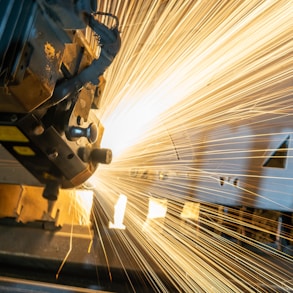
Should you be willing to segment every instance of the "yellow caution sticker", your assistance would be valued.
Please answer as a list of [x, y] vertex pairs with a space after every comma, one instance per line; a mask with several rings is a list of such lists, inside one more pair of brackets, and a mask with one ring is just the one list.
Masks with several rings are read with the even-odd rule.
[[4, 125], [0, 126], [0, 141], [4, 141], [21, 142], [27, 142], [29, 141], [27, 137], [15, 126], [2, 126]]
[[26, 146], [13, 146], [13, 150], [20, 155], [27, 156], [34, 156], [35, 154], [35, 153], [30, 147]]

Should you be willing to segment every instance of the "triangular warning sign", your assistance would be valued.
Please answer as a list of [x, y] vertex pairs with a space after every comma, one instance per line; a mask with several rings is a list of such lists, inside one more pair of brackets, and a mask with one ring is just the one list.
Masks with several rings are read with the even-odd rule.
[[271, 155], [271, 156], [264, 162], [263, 167], [284, 168], [285, 168], [286, 164], [288, 150], [289, 142], [290, 137], [288, 136], [282, 143]]

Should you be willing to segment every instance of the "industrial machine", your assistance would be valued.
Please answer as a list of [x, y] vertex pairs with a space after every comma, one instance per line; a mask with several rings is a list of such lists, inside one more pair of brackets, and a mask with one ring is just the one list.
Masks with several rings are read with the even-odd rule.
[[[91, 113], [91, 109], [98, 107], [103, 81], [103, 73], [112, 62], [120, 47], [120, 38], [118, 30], [118, 20], [112, 15], [107, 16], [114, 19], [115, 24], [111, 29], [95, 19], [96, 7], [93, 1], [30, 1], [1, 1], [0, 53], [1, 57], [0, 74], [0, 142], [4, 148], [26, 168], [39, 182], [45, 186], [43, 196], [47, 199], [53, 201], [57, 199], [59, 188], [72, 188], [80, 185], [93, 174], [99, 163], [110, 164], [112, 155], [111, 149], [101, 149], [101, 142], [104, 128], [96, 116]], [[91, 45], [88, 34], [95, 45]]]
[[[89, 253], [88, 248], [93, 240], [89, 210], [93, 199], [93, 192], [89, 190], [76, 191], [95, 171], [100, 163], [109, 164], [112, 158], [112, 151], [101, 147], [104, 128], [92, 109], [98, 109], [105, 81], [103, 75], [112, 62], [120, 48], [120, 36], [118, 30], [118, 20], [115, 16], [105, 14], [104, 19], [110, 19], [111, 27], [97, 20], [96, 1], [30, 0], [0, 1], [0, 138], [1, 160], [8, 162], [7, 167], [1, 170], [0, 200], [1, 242], [0, 254], [1, 288], [9, 291], [16, 287], [18, 292], [34, 291], [43, 292], [79, 292], [77, 287], [92, 287], [96, 292], [97, 270], [103, 275], [107, 266], [99, 243]], [[72, 245], [73, 251], [61, 280], [54, 276], [68, 251], [68, 245], [74, 237]], [[88, 212], [77, 211], [76, 206], [79, 197], [78, 192], [82, 192], [81, 200], [89, 199]], [[14, 164], [21, 168], [21, 172], [14, 172]], [[19, 280], [29, 278], [28, 282]], [[18, 278], [9, 279], [11, 275]], [[64, 285], [71, 285], [70, 289]]]
[[[206, 249], [193, 243], [189, 236], [218, 239], [242, 246], [260, 256], [263, 261], [280, 263], [279, 254], [292, 256], [292, 155], [292, 137], [291, 116], [271, 119], [270, 130], [263, 121], [253, 128], [249, 126], [221, 125], [210, 128], [201, 137], [190, 129], [180, 132], [166, 131], [165, 143], [172, 145], [167, 151], [153, 156], [152, 144], [142, 143], [143, 164], [138, 166], [136, 157], [128, 175], [124, 168], [120, 168], [127, 181], [135, 185], [133, 198], [137, 197], [140, 202], [150, 200], [138, 208], [133, 202], [128, 206], [136, 217], [128, 217], [123, 225], [123, 214], [118, 221], [123, 230], [113, 231], [109, 226], [109, 214], [102, 207], [109, 203], [108, 198], [101, 196], [98, 190], [84, 184], [94, 173], [100, 164], [111, 164], [112, 151], [102, 147], [104, 127], [94, 112], [99, 109], [105, 80], [103, 76], [120, 49], [119, 21], [113, 14], [97, 12], [97, 0], [0, 0], [0, 227], [0, 290], [18, 292], [98, 292], [96, 290], [126, 292], [158, 292], [161, 287], [167, 292], [177, 292], [177, 280], [164, 271], [164, 264], [158, 261], [159, 252], [148, 254], [152, 237], [147, 238], [149, 231], [154, 231], [161, 246], [165, 235], [168, 242], [173, 236], [175, 222], [179, 228], [179, 234], [192, 243], [192, 249]], [[158, 186], [167, 192], [170, 198], [180, 197], [180, 213], [174, 213], [174, 204], [153, 194]], [[174, 149], [174, 161], [178, 162], [176, 170], [156, 168], [165, 157], [170, 157], [170, 150]], [[285, 285], [291, 281], [292, 262], [284, 257], [283, 267], [287, 267], [288, 276], [282, 272]], [[131, 230], [135, 225], [144, 227], [137, 240]], [[227, 144], [217, 145], [217, 139], [224, 140], [223, 133], [227, 135], [230, 151], [226, 151]], [[241, 149], [253, 151], [255, 156], [238, 157]], [[163, 215], [148, 216], [151, 206], [156, 210], [163, 210]], [[200, 168], [185, 164], [196, 159], [201, 163]], [[180, 141], [192, 141], [189, 153]], [[246, 139], [253, 136], [265, 138], [255, 142]], [[123, 185], [123, 180], [114, 172], [119, 184]], [[163, 8], [170, 1], [158, 1]], [[280, 179], [286, 191], [280, 192]], [[120, 210], [119, 199], [113, 209]], [[206, 203], [207, 186], [211, 191]], [[199, 169], [206, 170], [205, 174], [196, 173]], [[192, 278], [184, 271], [187, 281]], [[174, 255], [174, 263], [181, 265]], [[234, 137], [230, 137], [231, 128], [234, 132]], [[150, 196], [142, 199], [141, 193]], [[190, 189], [185, 186], [197, 186]], [[97, 217], [93, 211], [99, 211]], [[173, 245], [176, 251], [181, 249]], [[255, 171], [262, 176], [255, 176]], [[274, 249], [272, 254], [269, 247]]]

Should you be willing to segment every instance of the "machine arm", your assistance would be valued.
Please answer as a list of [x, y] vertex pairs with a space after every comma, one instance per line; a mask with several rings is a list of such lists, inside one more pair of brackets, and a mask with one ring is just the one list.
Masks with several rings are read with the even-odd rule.
[[94, 60], [88, 67], [84, 69], [77, 75], [69, 79], [65, 80], [61, 82], [56, 86], [51, 99], [46, 104], [46, 106], [51, 106], [55, 105], [59, 103], [81, 89], [86, 83], [91, 82], [92, 84], [99, 85], [99, 76], [101, 76], [110, 65], [112, 63], [120, 48], [121, 42], [120, 36], [118, 30], [118, 22], [115, 27], [110, 29], [105, 25], [99, 22], [95, 19], [93, 15], [89, 15], [89, 25], [94, 32], [99, 36], [101, 50], [99, 58]]

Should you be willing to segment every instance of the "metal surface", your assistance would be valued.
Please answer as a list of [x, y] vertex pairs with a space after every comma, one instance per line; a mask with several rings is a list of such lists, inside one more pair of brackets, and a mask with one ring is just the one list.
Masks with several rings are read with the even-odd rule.
[[91, 289], [69, 286], [61, 285], [49, 283], [34, 281], [15, 278], [5, 277], [0, 277], [0, 292], [15, 292], [26, 293], [30, 292], [53, 293], [58, 292], [63, 293], [92, 293], [96, 292], [97, 293], [104, 293], [107, 291], [102, 291], [95, 289]]
[[55, 31], [38, 8], [37, 2], [31, 0], [23, 1], [9, 1], [9, 5], [1, 0], [1, 11], [4, 11], [6, 17], [1, 19], [2, 34], [0, 34], [1, 46], [1, 65], [0, 70], [1, 74], [0, 93], [0, 106], [1, 112], [27, 112], [34, 109], [45, 101], [50, 98], [57, 80], [60, 77], [59, 70], [64, 49], [64, 42], [57, 37]]
[[[99, 204], [96, 200], [93, 207], [93, 192], [89, 190], [61, 190], [58, 198], [51, 210], [51, 214], [47, 212], [47, 202], [42, 196], [42, 187], [10, 185], [0, 185], [0, 275], [5, 277], [21, 279], [26, 279], [32, 286], [27, 288], [39, 290], [39, 286], [35, 286], [34, 281], [49, 283], [58, 285], [69, 285], [79, 287], [82, 293], [82, 288], [121, 292], [129, 292], [133, 286], [139, 291], [146, 292], [153, 292], [148, 275], [143, 271], [136, 260], [137, 256], [128, 248], [121, 243], [121, 237], [129, 237], [136, 242], [127, 230], [123, 231], [108, 228], [108, 220], [102, 213], [95, 222], [100, 227], [97, 234], [92, 224], [92, 210], [100, 209]], [[164, 280], [164, 275], [150, 258], [149, 263], [159, 276]], [[6, 286], [17, 286], [19, 280], [13, 279], [12, 283], [1, 285]], [[148, 259], [147, 252], [145, 258]]]
[[[91, 206], [83, 209], [79, 198], [86, 199], [86, 193], [92, 196], [92, 191], [76, 191], [62, 190], [50, 217], [46, 213], [47, 202], [42, 197], [42, 188], [25, 186], [2, 185], [0, 191], [0, 205], [1, 209], [0, 218], [0, 275], [11, 278], [26, 279], [28, 283], [33, 285], [29, 288], [39, 290], [34, 281], [49, 283], [52, 287], [62, 285], [69, 285], [81, 288], [91, 289], [120, 292], [157, 292], [151, 285], [153, 279], [141, 266], [137, 257], [144, 259], [170, 292], [174, 289], [162, 270], [148, 254], [147, 248], [141, 246], [131, 233], [131, 222], [125, 221], [126, 230], [117, 230], [109, 228], [109, 221], [100, 205], [101, 199], [98, 194], [94, 197], [93, 210], [99, 211], [95, 222], [97, 233], [91, 224]], [[293, 255], [292, 243], [281, 237], [292, 232], [283, 230], [275, 219], [281, 216], [279, 212], [231, 208], [214, 205], [193, 204], [184, 206], [181, 222], [182, 230], [186, 226], [193, 227], [195, 235], [197, 234], [194, 224], [199, 223], [198, 229], [205, 233], [213, 233], [244, 246], [253, 253], [278, 265], [283, 266], [292, 271], [292, 263], [285, 259], [280, 259], [273, 249], [280, 249], [284, 254]], [[167, 218], [151, 219], [147, 218], [144, 227], [164, 235], [164, 225], [170, 225]], [[229, 231], [241, 231], [241, 236], [249, 235], [250, 239], [264, 245], [265, 249], [241, 243], [241, 239], [232, 239]], [[205, 225], [207, 220], [215, 223], [214, 228]], [[126, 239], [132, 244], [129, 248], [121, 239]], [[246, 226], [236, 225], [231, 219], [241, 222]], [[285, 226], [291, 218], [287, 214], [287, 219], [283, 218]], [[289, 282], [290, 275], [284, 275], [284, 280]], [[19, 280], [12, 280], [17, 285]], [[282, 288], [275, 288], [281, 292]], [[132, 247], [138, 248], [133, 251]], [[226, 236], [224, 231], [228, 232]]]

